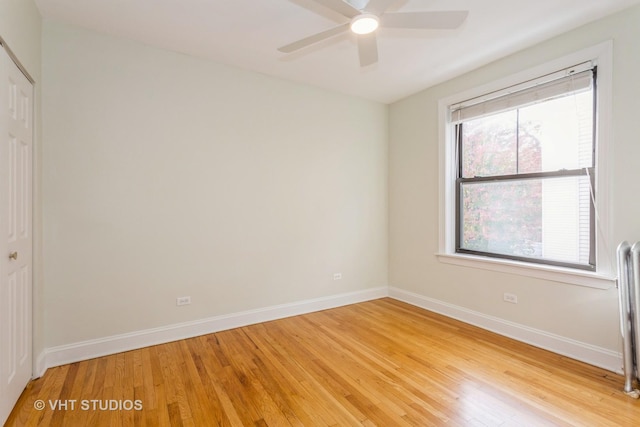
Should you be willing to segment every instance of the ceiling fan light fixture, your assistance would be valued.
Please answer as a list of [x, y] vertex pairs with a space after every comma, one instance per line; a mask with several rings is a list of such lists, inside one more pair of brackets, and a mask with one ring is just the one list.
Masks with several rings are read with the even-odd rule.
[[379, 24], [379, 19], [376, 15], [370, 14], [362, 14], [353, 18], [351, 22], [350, 27], [351, 31], [356, 34], [368, 34], [374, 32], [378, 28]]

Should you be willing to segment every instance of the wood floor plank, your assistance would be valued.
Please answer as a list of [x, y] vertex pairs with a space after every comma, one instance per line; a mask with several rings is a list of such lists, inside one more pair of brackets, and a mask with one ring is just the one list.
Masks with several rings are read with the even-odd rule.
[[[291, 426], [594, 426], [617, 426], [636, 425], [640, 419], [640, 402], [622, 394], [623, 377], [498, 335], [392, 299], [382, 299], [239, 328], [49, 369], [43, 377], [29, 384], [7, 421], [7, 426]], [[83, 409], [82, 402], [90, 402], [95, 406]], [[38, 400], [44, 402], [44, 409], [36, 408]], [[138, 401], [141, 407], [131, 407]]]

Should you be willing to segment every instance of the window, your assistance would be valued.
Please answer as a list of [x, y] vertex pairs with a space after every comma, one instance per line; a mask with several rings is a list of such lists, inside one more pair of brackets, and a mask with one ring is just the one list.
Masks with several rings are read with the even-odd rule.
[[590, 270], [596, 270], [594, 201], [595, 155], [596, 68], [589, 62], [552, 73], [530, 81], [450, 106], [451, 124], [456, 146], [455, 215], [455, 252]]

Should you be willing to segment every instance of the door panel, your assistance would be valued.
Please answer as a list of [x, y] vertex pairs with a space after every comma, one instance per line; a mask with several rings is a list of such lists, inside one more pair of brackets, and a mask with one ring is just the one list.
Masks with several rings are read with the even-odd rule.
[[16, 401], [32, 376], [32, 238], [32, 152], [33, 144], [32, 109], [33, 87], [26, 77], [22, 74], [3, 49], [0, 49], [0, 227], [5, 237], [0, 234], [0, 423], [4, 423]]

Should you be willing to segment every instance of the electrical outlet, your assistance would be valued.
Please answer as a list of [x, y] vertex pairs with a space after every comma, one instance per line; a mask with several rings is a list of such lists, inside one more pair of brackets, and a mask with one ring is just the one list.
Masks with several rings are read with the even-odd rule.
[[191, 300], [190, 296], [187, 296], [183, 297], [178, 297], [176, 301], [176, 305], [179, 306], [191, 304]]
[[503, 298], [504, 301], [507, 302], [515, 304], [519, 303], [518, 302], [518, 300], [517, 295], [509, 293], [504, 293]]
[[341, 280], [342, 278], [342, 274], [340, 273], [334, 273], [333, 276], [333, 280]]

